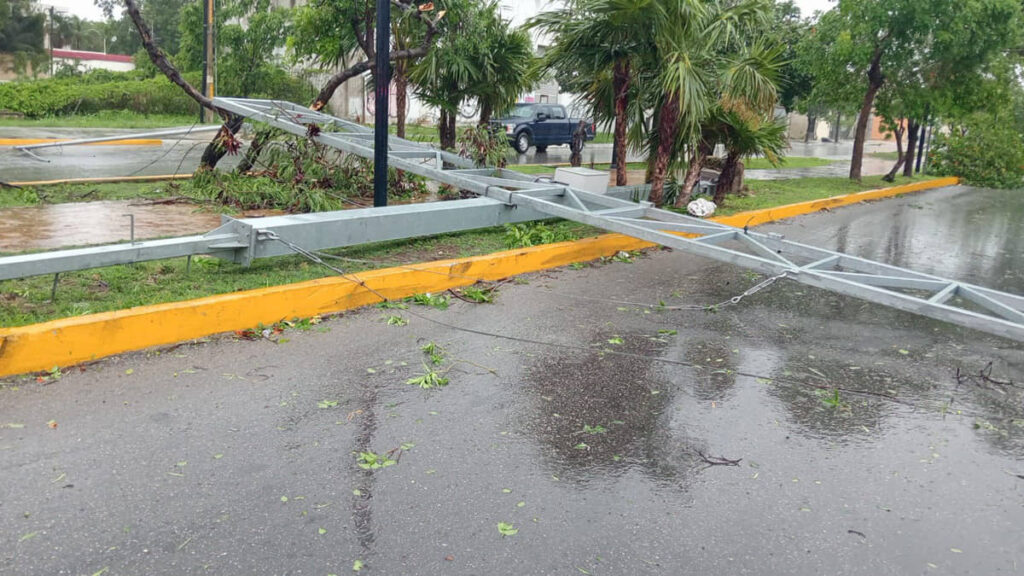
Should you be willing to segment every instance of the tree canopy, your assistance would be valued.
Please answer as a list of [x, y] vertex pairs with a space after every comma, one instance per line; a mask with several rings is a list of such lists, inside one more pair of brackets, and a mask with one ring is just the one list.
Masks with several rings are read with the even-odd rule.
[[1021, 5], [1017, 0], [839, 0], [837, 6], [823, 14], [797, 50], [813, 78], [812, 98], [839, 108], [858, 107], [859, 113], [850, 177], [859, 180], [867, 122], [880, 96], [882, 110], [891, 114], [908, 115], [922, 121], [928, 107], [936, 114], [938, 109], [957, 105], [951, 95], [980, 78], [994, 58], [1019, 42]]
[[13, 55], [12, 67], [14, 72], [25, 73], [29, 65], [35, 73], [47, 58], [43, 45], [45, 17], [34, 0], [0, 0], [0, 53], [8, 53]]

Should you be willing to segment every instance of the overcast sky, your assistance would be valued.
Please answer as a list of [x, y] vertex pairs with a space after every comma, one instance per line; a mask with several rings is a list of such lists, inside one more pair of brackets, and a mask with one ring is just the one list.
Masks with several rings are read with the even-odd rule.
[[40, 0], [39, 4], [45, 7], [51, 6], [66, 13], [74, 15], [91, 20], [103, 20], [104, 18], [101, 10], [95, 4], [93, 0]]
[[801, 15], [804, 17], [809, 17], [816, 11], [826, 11], [835, 5], [835, 0], [795, 0], [795, 4], [801, 9]]
[[[46, 6], [51, 5], [59, 9], [63, 9], [68, 13], [92, 20], [102, 20], [103, 16], [101, 11], [95, 4], [93, 0], [41, 0], [40, 4]], [[835, 0], [795, 0], [795, 3], [800, 7], [802, 15], [805, 17], [812, 15], [815, 10], [827, 10], [834, 4]]]

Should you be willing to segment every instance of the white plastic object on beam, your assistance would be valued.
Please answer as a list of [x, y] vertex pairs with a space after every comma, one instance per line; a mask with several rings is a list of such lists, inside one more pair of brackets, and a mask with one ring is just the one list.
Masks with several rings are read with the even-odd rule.
[[597, 194], [605, 194], [608, 188], [610, 177], [608, 172], [579, 167], [570, 167], [566, 168], [557, 168], [555, 174], [555, 180], [557, 183], [566, 184], [575, 189], [582, 190]]

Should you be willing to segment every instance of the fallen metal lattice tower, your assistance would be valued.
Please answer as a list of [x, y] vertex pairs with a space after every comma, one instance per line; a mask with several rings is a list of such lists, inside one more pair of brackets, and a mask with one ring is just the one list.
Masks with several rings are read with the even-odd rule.
[[[208, 235], [0, 258], [0, 279], [52, 273], [137, 261], [207, 253], [248, 265], [251, 259], [292, 253], [288, 246], [274, 239], [281, 238], [310, 250], [441, 233], [551, 217], [565, 218], [772, 275], [784, 274], [797, 282], [1019, 341], [1024, 343], [1024, 297], [917, 272], [783, 239], [780, 235], [754, 232], [655, 208], [649, 203], [639, 203], [574, 189], [569, 186], [503, 169], [477, 168], [467, 159], [420, 144], [392, 137], [389, 141], [389, 162], [393, 166], [479, 195], [479, 199], [246, 220], [231, 220]], [[217, 98], [216, 105], [299, 137], [309, 137], [326, 146], [366, 158], [373, 158], [373, 132], [368, 128], [286, 102]]]

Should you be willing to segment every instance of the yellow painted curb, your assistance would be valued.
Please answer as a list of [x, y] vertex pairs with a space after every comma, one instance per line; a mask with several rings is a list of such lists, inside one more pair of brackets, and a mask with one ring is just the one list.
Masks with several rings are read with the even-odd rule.
[[[159, 139], [124, 139], [118, 140], [81, 144], [87, 146], [124, 146], [128, 145], [137, 146], [158, 146], [163, 144], [163, 141]], [[0, 146], [24, 146], [38, 144], [43, 144], [65, 142], [71, 141], [71, 139], [39, 138], [0, 138]]]
[[[0, 330], [0, 376], [18, 374], [88, 361], [124, 352], [184, 341], [222, 332], [245, 329], [282, 320], [332, 313], [379, 302], [379, 297], [350, 280], [334, 277], [294, 284], [208, 297], [195, 300], [140, 307]], [[433, 262], [410, 267], [385, 269], [353, 275], [373, 289], [390, 298], [402, 298], [416, 293], [435, 292], [475, 283], [475, 279], [496, 280], [520, 274], [594, 259], [624, 250], [636, 250], [650, 244], [633, 238], [619, 235], [606, 235], [601, 237], [503, 252], [470, 258]]]
[[961, 179], [957, 177], [950, 177], [861, 192], [840, 196], [792, 204], [766, 209], [744, 212], [728, 216], [712, 219], [717, 222], [735, 227], [754, 226], [764, 223], [771, 222], [842, 206], [936, 188], [958, 185]]
[[[19, 374], [89, 361], [125, 352], [185, 341], [213, 334], [249, 328], [282, 320], [334, 313], [375, 303], [380, 298], [350, 280], [334, 277], [312, 281], [214, 296], [194, 300], [139, 307], [11, 328], [0, 328], [0, 376]], [[472, 284], [477, 280], [494, 280], [613, 255], [618, 252], [649, 248], [655, 244], [618, 234], [607, 234], [599, 237], [502, 252], [469, 258], [431, 262], [407, 267], [385, 269], [352, 275], [388, 298], [403, 298], [417, 293], [434, 292]], [[742, 213], [716, 220], [723, 223], [737, 225], [762, 223], [862, 201], [957, 184], [960, 179], [948, 178], [759, 211]]]
[[125, 177], [105, 177], [64, 179], [37, 181], [9, 182], [8, 184], [21, 187], [42, 186], [66, 184], [105, 183], [136, 182], [142, 182], [172, 180], [190, 179], [194, 176], [191, 174], [180, 174], [176, 175], [131, 176]]

